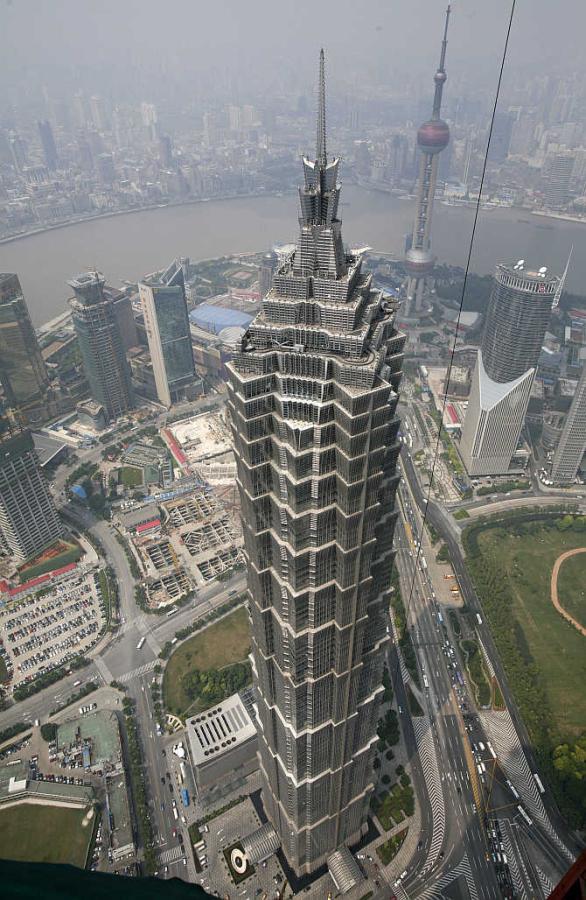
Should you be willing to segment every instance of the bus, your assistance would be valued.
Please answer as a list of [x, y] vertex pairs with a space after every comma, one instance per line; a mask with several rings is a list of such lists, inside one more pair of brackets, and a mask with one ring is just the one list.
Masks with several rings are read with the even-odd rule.
[[517, 808], [522, 817], [524, 818], [528, 825], [532, 825], [533, 823], [532, 819], [531, 819], [527, 813], [521, 805], [518, 805]]
[[443, 617], [441, 612], [439, 610], [437, 613], [437, 616], [439, 624], [443, 624]]
[[456, 672], [456, 676], [458, 683], [462, 686], [464, 686], [464, 680], [460, 671], [458, 669]]
[[146, 637], [144, 636], [142, 637], [141, 637], [136, 647], [137, 650], [141, 650], [146, 640]]
[[543, 794], [545, 793], [545, 789], [541, 780], [538, 774], [537, 773], [533, 773], [533, 777], [536, 783], [540, 793]]
[[509, 779], [508, 780], [507, 778], [506, 783], [509, 789], [513, 795], [517, 800], [521, 798], [519, 794]]

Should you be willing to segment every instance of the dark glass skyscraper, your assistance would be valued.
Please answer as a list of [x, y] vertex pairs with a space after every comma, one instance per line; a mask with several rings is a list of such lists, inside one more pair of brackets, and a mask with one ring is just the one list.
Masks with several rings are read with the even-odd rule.
[[194, 384], [195, 372], [190, 327], [188, 315], [182, 266], [179, 262], [173, 262], [167, 270], [157, 277], [151, 277], [139, 285], [139, 289], [146, 331], [158, 398], [167, 408], [183, 397], [186, 390]]
[[375, 782], [373, 770], [388, 624], [388, 593], [393, 559], [399, 423], [396, 412], [405, 338], [395, 327], [395, 303], [373, 287], [372, 276], [363, 270], [363, 257], [345, 251], [339, 215], [338, 159], [328, 159], [326, 151], [325, 98], [322, 51], [316, 159], [303, 158], [304, 185], [300, 190], [300, 228], [296, 248], [275, 271], [271, 288], [227, 368], [230, 411], [241, 501], [252, 627], [253, 670], [258, 699], [259, 757], [263, 783], [263, 803], [289, 862], [298, 874], [314, 872], [337, 848], [357, 842], [363, 831]]
[[133, 406], [133, 400], [129, 368], [112, 298], [104, 291], [105, 279], [100, 273], [90, 272], [77, 276], [68, 282], [76, 295], [71, 301], [73, 323], [77, 335], [85, 372], [90, 388], [91, 397], [103, 406], [108, 419], [114, 420]]
[[0, 273], [0, 380], [7, 402], [14, 411], [25, 423], [32, 424], [41, 421], [46, 417], [46, 404], [49, 379], [22, 291], [18, 276], [10, 273]]
[[19, 432], [12, 435], [6, 433], [0, 437], [0, 529], [8, 546], [16, 560], [22, 561], [40, 552], [63, 535], [64, 531], [46, 481], [41, 473], [30, 432]]

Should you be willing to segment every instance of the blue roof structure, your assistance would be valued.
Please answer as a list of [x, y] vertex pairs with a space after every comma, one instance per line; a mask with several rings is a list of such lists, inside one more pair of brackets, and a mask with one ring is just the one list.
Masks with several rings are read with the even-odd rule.
[[87, 500], [87, 493], [83, 486], [79, 484], [76, 484], [71, 487], [71, 493], [75, 494], [79, 498], [83, 500]]
[[246, 328], [251, 321], [253, 316], [243, 312], [223, 307], [206, 304], [202, 304], [189, 313], [189, 319], [195, 325], [216, 335], [225, 328], [231, 326], [238, 326]]

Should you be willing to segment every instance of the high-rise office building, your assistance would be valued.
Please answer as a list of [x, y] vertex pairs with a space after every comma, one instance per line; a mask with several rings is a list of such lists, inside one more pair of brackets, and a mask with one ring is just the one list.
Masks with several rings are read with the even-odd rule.
[[149, 278], [139, 285], [139, 290], [153, 371], [159, 401], [167, 407], [185, 397], [194, 386], [195, 372], [189, 320], [186, 301], [183, 270], [180, 261], [175, 261], [159, 276]]
[[566, 418], [560, 438], [553, 458], [551, 478], [554, 483], [569, 484], [574, 482], [579, 471], [586, 448], [586, 363], [584, 363], [581, 374], [571, 406]]
[[105, 279], [99, 272], [89, 272], [75, 276], [69, 283], [76, 296], [70, 301], [74, 327], [77, 335], [85, 372], [90, 388], [91, 398], [102, 404], [109, 420], [115, 419], [132, 408], [133, 402], [130, 374], [113, 300], [105, 289]]
[[461, 438], [460, 451], [469, 476], [500, 475], [508, 472], [516, 450], [523, 425], [535, 372], [560, 278], [548, 274], [544, 266], [536, 272], [525, 268], [523, 260], [512, 266], [497, 266], [475, 370]]
[[575, 161], [574, 154], [564, 151], [554, 154], [547, 162], [547, 170], [544, 176], [545, 187], [544, 192], [544, 202], [546, 207], [550, 209], [562, 209], [568, 204], [570, 193], [570, 184]]
[[417, 142], [420, 152], [420, 163], [418, 184], [416, 213], [410, 245], [405, 256], [405, 268], [408, 274], [406, 287], [407, 301], [406, 315], [410, 316], [421, 311], [426, 283], [432, 275], [435, 259], [431, 250], [431, 227], [440, 153], [448, 146], [450, 136], [448, 124], [440, 117], [443, 88], [446, 81], [445, 63], [450, 6], [447, 7], [445, 25], [439, 65], [434, 77], [435, 88], [432, 117], [418, 129]]
[[48, 120], [38, 121], [38, 129], [47, 168], [51, 171], [57, 170], [58, 162], [58, 157], [52, 127]]
[[47, 394], [49, 386], [49, 380], [46, 367], [41, 353], [20, 284], [18, 275], [10, 273], [0, 273], [0, 381], [8, 404], [22, 421], [28, 424], [37, 424], [47, 417]]
[[362, 256], [344, 251], [339, 215], [338, 159], [326, 155], [325, 96], [322, 50], [321, 58], [316, 158], [303, 158], [304, 185], [300, 190], [300, 228], [296, 249], [277, 267], [271, 289], [228, 366], [229, 407], [241, 501], [252, 627], [253, 674], [258, 698], [259, 757], [265, 811], [278, 834], [287, 860], [298, 874], [314, 872], [339, 847], [356, 843], [364, 829], [376, 778], [373, 771], [387, 635], [389, 585], [393, 559], [399, 423], [396, 412], [405, 338], [395, 327], [396, 304], [373, 286], [372, 276], [362, 269]]
[[26, 431], [0, 437], [0, 529], [7, 545], [16, 560], [23, 561], [40, 552], [64, 534], [63, 526], [59, 518], [47, 484], [41, 472], [30, 433]]
[[263, 255], [259, 269], [259, 291], [261, 298], [264, 298], [271, 288], [273, 275], [278, 262], [277, 254], [272, 250]]

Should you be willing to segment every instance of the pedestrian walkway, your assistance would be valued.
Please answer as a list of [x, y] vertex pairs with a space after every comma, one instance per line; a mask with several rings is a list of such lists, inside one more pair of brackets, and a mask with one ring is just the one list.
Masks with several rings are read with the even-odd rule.
[[184, 856], [184, 852], [180, 845], [176, 845], [172, 847], [162, 851], [158, 855], [159, 864], [165, 865], [174, 862]]
[[569, 861], [573, 862], [574, 856], [559, 837], [550, 820], [538, 790], [526, 757], [519, 740], [515, 726], [507, 709], [500, 711], [480, 711], [480, 719], [493, 744], [500, 765], [521, 796], [521, 801], [531, 816], [538, 820], [553, 841]]
[[586, 548], [576, 548], [562, 553], [555, 561], [551, 577], [551, 600], [556, 610], [584, 636], [586, 636], [586, 628], [571, 615], [562, 605], [558, 596], [558, 577], [561, 566], [565, 560], [579, 554], [586, 553]]
[[413, 726], [420, 760], [426, 785], [433, 820], [432, 837], [427, 863], [429, 867], [434, 866], [437, 861], [444, 842], [445, 832], [445, 806], [435, 745], [431, 731], [431, 726], [428, 716], [413, 718]]
[[500, 826], [503, 844], [507, 859], [507, 863], [515, 891], [515, 896], [521, 900], [527, 897], [526, 887], [519, 868], [519, 862], [516, 850], [512, 842], [510, 831], [515, 826], [507, 820], [500, 820]]
[[142, 676], [153, 670], [159, 661], [157, 660], [153, 660], [123, 675], [118, 677], [117, 681], [124, 684]]
[[102, 657], [96, 656], [93, 661], [100, 674], [104, 680], [105, 684], [109, 684], [113, 680], [113, 676]]

